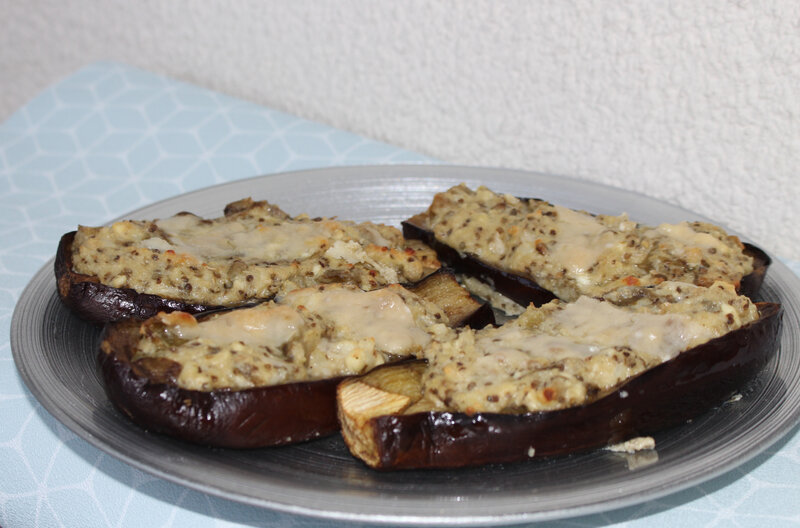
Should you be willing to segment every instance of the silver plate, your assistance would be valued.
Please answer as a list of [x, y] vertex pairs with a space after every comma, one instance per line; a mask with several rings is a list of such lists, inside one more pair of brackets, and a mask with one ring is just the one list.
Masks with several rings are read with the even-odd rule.
[[[94, 362], [99, 330], [73, 317], [57, 300], [51, 261], [30, 282], [16, 307], [12, 321], [11, 342], [15, 363], [30, 391], [53, 416], [92, 445], [140, 469], [185, 486], [252, 505], [326, 518], [404, 524], [483, 525], [559, 518], [604, 511], [653, 499], [702, 482], [742, 464], [767, 448], [800, 421], [800, 306], [800, 281], [787, 267], [776, 261], [768, 273], [761, 297], [784, 305], [784, 328], [779, 352], [752, 384], [742, 388], [742, 399], [725, 403], [696, 421], [657, 435], [657, 453], [628, 458], [602, 450], [570, 456], [461, 470], [433, 471], [374, 472], [350, 457], [339, 436], [290, 447], [242, 451], [200, 448], [141, 430], [118, 413], [106, 399]], [[331, 168], [260, 177], [196, 191], [137, 210], [125, 218], [156, 218], [187, 210], [206, 216], [218, 216], [225, 203], [248, 196], [277, 203], [288, 212], [395, 223], [427, 207], [434, 193], [464, 181], [472, 187], [483, 183], [498, 191], [547, 199], [551, 202], [600, 213], [628, 212], [633, 220], [653, 224], [705, 218], [688, 211], [630, 192], [562, 177], [499, 169], [434, 166], [384, 166]]]

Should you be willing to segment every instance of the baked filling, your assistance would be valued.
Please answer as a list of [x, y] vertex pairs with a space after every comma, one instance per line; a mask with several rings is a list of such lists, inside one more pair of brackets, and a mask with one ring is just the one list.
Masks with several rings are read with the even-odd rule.
[[582, 295], [597, 296], [626, 285], [654, 285], [667, 280], [709, 286], [718, 280], [738, 284], [742, 277], [753, 271], [753, 259], [743, 253], [741, 242], [717, 226], [701, 222], [684, 222], [653, 227], [637, 224], [625, 216], [593, 215], [534, 199], [524, 200], [512, 196], [495, 193], [484, 187], [472, 191], [463, 184], [436, 195], [428, 210], [409, 221], [433, 232], [436, 239], [462, 253], [470, 254], [496, 268], [530, 278], [565, 301], [574, 301]]
[[96, 277], [104, 284], [118, 288], [128, 288], [166, 298], [214, 306], [231, 306], [254, 300], [269, 299], [281, 292], [328, 283], [349, 283], [367, 291], [396, 283], [416, 282], [439, 267], [435, 253], [419, 242], [405, 240], [397, 228], [373, 223], [358, 223], [302, 215], [291, 217], [274, 205], [245, 199], [227, 206], [225, 217], [205, 219], [189, 213], [154, 221], [122, 221], [106, 227], [79, 227], [72, 247], [73, 271], [86, 275]]
[[[207, 220], [186, 212], [164, 220], [119, 222], [104, 228], [79, 227], [72, 246], [72, 269], [108, 285], [209, 306], [235, 306], [256, 301], [261, 304], [196, 317], [184, 312], [160, 313], [149, 320], [121, 322], [116, 340], [104, 341], [106, 354], [119, 342], [127, 375], [148, 380], [150, 390], [163, 394], [162, 383], [224, 400], [233, 391], [320, 380], [338, 383], [338, 377], [367, 375], [339, 383], [339, 417], [349, 447], [353, 437], [375, 452], [378, 438], [367, 422], [377, 416], [435, 411], [461, 412], [478, 421], [477, 413], [522, 414], [588, 405], [613, 392], [626, 399], [624, 383], [683, 352], [758, 320], [758, 309], [747, 297], [736, 294], [737, 284], [754, 269], [739, 240], [715, 226], [699, 222], [642, 226], [622, 216], [593, 215], [535, 200], [522, 200], [480, 188], [474, 192], [462, 185], [437, 195], [429, 209], [411, 220], [434, 233], [438, 241], [498, 269], [530, 278], [560, 298], [540, 307], [522, 307], [484, 283], [464, 278], [469, 287], [517, 318], [497, 327], [452, 329], [457, 312], [431, 303], [439, 297], [396, 284], [417, 282], [440, 267], [435, 253], [421, 242], [405, 240], [397, 229], [382, 225], [288, 215], [273, 205], [248, 199], [228, 205], [223, 218]], [[287, 415], [293, 428], [296, 413], [319, 403], [308, 395]], [[376, 369], [379, 365], [409, 357], [425, 359]], [[147, 425], [152, 417], [144, 411], [138, 418]], [[181, 410], [199, 408], [181, 399]], [[289, 432], [282, 441], [307, 437]]]
[[183, 389], [204, 391], [244, 389], [359, 374], [388, 361], [411, 356], [419, 356], [435, 335], [446, 331], [447, 316], [440, 308], [398, 285], [367, 292], [345, 285], [324, 285], [310, 288], [299, 289], [278, 298], [252, 307], [226, 311], [198, 319], [185, 312], [162, 313], [143, 323], [132, 363], [146, 370], [157, 366], [159, 372], [168, 371], [173, 382]]
[[467, 412], [521, 413], [561, 409], [590, 402], [626, 380], [679, 354], [758, 319], [757, 307], [746, 297], [738, 295], [731, 284], [718, 282], [707, 288], [668, 280], [654, 287], [628, 286], [608, 293], [601, 298], [581, 297], [571, 304], [556, 300], [538, 308], [531, 306], [518, 318], [501, 326], [477, 330], [449, 331], [446, 338], [437, 337], [423, 352], [428, 364], [422, 378], [422, 399], [406, 413], [424, 410], [445, 410]]

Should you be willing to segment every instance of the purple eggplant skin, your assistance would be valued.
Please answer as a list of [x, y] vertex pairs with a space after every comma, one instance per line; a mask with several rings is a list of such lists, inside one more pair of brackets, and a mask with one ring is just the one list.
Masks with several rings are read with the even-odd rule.
[[755, 298], [760, 290], [761, 286], [766, 275], [767, 270], [771, 264], [771, 259], [767, 253], [758, 247], [748, 243], [744, 243], [744, 253], [752, 257], [754, 269], [751, 273], [742, 278], [738, 288], [739, 293], [751, 298]]
[[758, 321], [694, 348], [640, 375], [598, 400], [582, 406], [555, 411], [520, 414], [433, 412], [404, 415], [390, 415], [373, 418], [372, 423], [379, 452], [378, 469], [448, 468], [519, 461], [532, 457], [558, 455], [582, 451], [613, 444], [639, 436], [649, 435], [695, 418], [721, 403], [758, 374], [778, 348], [782, 310], [778, 304], [760, 303], [761, 317]]
[[[532, 303], [537, 307], [557, 298], [554, 294], [538, 285], [534, 280], [512, 273], [504, 271], [483, 262], [474, 255], [461, 253], [437, 239], [433, 232], [406, 220], [402, 225], [404, 238], [422, 240], [433, 249], [442, 263], [452, 268], [458, 273], [462, 273], [476, 278], [491, 285], [502, 294], [523, 306], [527, 306]], [[758, 247], [745, 243], [743, 251], [754, 258], [754, 271], [742, 278], [738, 290], [740, 294], [753, 298], [759, 291], [771, 261], [770, 257]]]
[[218, 309], [218, 306], [210, 306], [164, 298], [156, 295], [141, 293], [129, 288], [117, 288], [102, 284], [94, 277], [74, 272], [72, 268], [72, 254], [71, 247], [76, 231], [64, 234], [59, 243], [55, 259], [54, 269], [59, 297], [65, 305], [84, 320], [98, 325], [130, 318], [146, 319], [155, 315], [159, 312], [182, 311], [193, 314], [197, 314]]
[[168, 369], [145, 369], [131, 361], [141, 321], [128, 320], [105, 326], [97, 361], [105, 384], [106, 394], [116, 407], [138, 425], [149, 431], [162, 433], [199, 445], [229, 448], [255, 448], [296, 443], [335, 433], [339, 430], [336, 412], [336, 387], [343, 377], [240, 390], [218, 390], [207, 392], [178, 388]]

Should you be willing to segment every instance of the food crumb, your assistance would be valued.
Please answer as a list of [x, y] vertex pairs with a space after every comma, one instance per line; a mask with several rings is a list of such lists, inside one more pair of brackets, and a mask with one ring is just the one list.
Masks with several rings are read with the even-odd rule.
[[736, 393], [726, 402], [729, 403], [734, 403], [740, 401], [743, 397], [741, 394], [737, 393]]
[[651, 450], [655, 448], [655, 441], [653, 437], [646, 436], [648, 437], [638, 437], [619, 443], [607, 446], [606, 449], [613, 452], [620, 453], [635, 453], [644, 450]]

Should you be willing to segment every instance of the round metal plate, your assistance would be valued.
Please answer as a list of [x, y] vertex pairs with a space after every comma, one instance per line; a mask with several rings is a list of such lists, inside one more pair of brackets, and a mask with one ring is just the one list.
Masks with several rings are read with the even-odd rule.
[[[142, 470], [201, 491], [268, 508], [329, 518], [377, 522], [453, 525], [483, 525], [559, 518], [613, 509], [662, 496], [709, 479], [742, 464], [774, 443], [800, 420], [800, 280], [779, 261], [769, 271], [760, 297], [783, 304], [785, 312], [780, 351], [752, 384], [741, 389], [742, 399], [725, 403], [696, 421], [658, 434], [656, 451], [628, 457], [601, 450], [576, 455], [459, 470], [374, 472], [350, 456], [339, 436], [288, 447], [242, 451], [201, 448], [141, 430], [116, 411], [106, 399], [94, 362], [99, 329], [80, 321], [64, 308], [57, 298], [51, 263], [38, 272], [21, 296], [12, 320], [11, 339], [14, 358], [23, 379], [38, 401], [57, 419], [94, 446]], [[219, 216], [226, 203], [248, 196], [278, 204], [288, 212], [395, 224], [428, 206], [434, 193], [464, 181], [472, 187], [482, 184], [513, 195], [543, 198], [558, 204], [609, 215], [627, 211], [632, 219], [650, 224], [707, 218], [641, 195], [601, 185], [561, 177], [501, 169], [436, 166], [340, 167], [282, 174], [239, 181], [178, 196], [130, 213], [125, 218], [159, 218], [184, 210], [205, 216]]]

